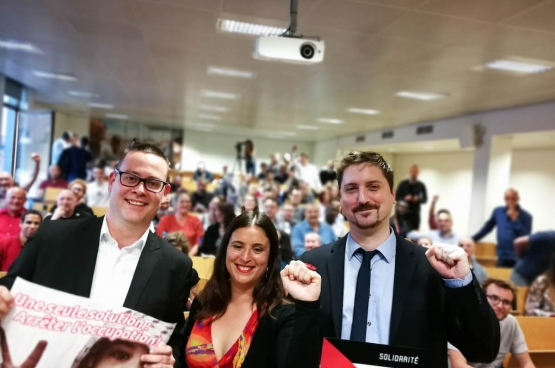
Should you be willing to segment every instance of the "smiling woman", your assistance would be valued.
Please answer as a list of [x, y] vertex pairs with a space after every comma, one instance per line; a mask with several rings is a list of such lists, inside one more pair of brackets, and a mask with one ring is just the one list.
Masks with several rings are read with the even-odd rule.
[[[224, 235], [214, 263], [214, 272], [204, 289], [193, 303], [186, 332], [187, 343], [182, 363], [186, 363], [189, 368], [197, 368], [210, 366], [229, 367], [289, 367], [294, 366], [319, 367], [319, 347], [321, 343], [318, 324], [320, 285], [320, 276], [301, 262], [293, 261], [280, 273], [281, 263], [277, 232], [271, 220], [264, 214], [256, 210], [243, 213], [231, 222]], [[291, 299], [285, 298], [287, 292]]]

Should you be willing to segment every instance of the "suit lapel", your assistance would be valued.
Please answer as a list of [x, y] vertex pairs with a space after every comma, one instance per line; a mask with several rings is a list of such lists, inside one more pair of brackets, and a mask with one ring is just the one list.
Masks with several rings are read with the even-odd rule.
[[342, 316], [344, 288], [344, 261], [347, 236], [342, 238], [333, 245], [331, 249], [331, 253], [329, 258], [327, 267], [332, 309], [332, 314], [336, 337], [340, 339], [342, 328]]
[[104, 217], [85, 222], [81, 239], [75, 239], [82, 244], [71, 244], [70, 246], [74, 247], [77, 252], [75, 267], [75, 274], [77, 278], [77, 287], [76, 294], [85, 297], [90, 297], [90, 295], [99, 246], [100, 234]]
[[153, 233], [149, 233], [146, 243], [142, 251], [127, 295], [123, 306], [134, 310], [157, 264], [161, 254], [159, 241], [157, 241], [156, 237]]
[[395, 270], [393, 296], [389, 343], [393, 342], [397, 332], [404, 309], [406, 299], [411, 291], [410, 286], [412, 277], [415, 269], [416, 263], [414, 255], [414, 249], [417, 245], [410, 243], [399, 237], [396, 238], [396, 251]]

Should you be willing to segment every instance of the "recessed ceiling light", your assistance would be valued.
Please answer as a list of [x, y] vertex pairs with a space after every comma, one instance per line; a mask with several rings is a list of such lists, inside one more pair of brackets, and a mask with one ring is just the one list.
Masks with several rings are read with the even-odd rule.
[[486, 68], [505, 71], [511, 72], [519, 74], [535, 74], [547, 71], [553, 69], [553, 65], [545, 64], [539, 64], [528, 62], [502, 59], [483, 64]]
[[114, 107], [115, 106], [110, 104], [96, 103], [88, 103], [88, 106], [93, 108], [106, 109], [113, 109]]
[[68, 91], [68, 94], [75, 97], [92, 98], [99, 98], [100, 96], [99, 94], [86, 92], [74, 91]]
[[369, 109], [355, 108], [350, 108], [346, 110], [351, 113], [365, 114], [370, 115], [376, 115], [380, 113], [380, 111], [376, 110]]
[[427, 101], [439, 99], [447, 97], [448, 95], [443, 93], [423, 92], [404, 91], [396, 92], [396, 96], [401, 97], [420, 100]]
[[108, 118], [118, 119], [123, 120], [127, 120], [129, 117], [127, 115], [119, 114], [113, 114], [108, 113], [108, 114], [104, 115]]
[[252, 72], [233, 69], [218, 67], [213, 66], [209, 66], [207, 70], [207, 73], [211, 75], [219, 75], [232, 77], [245, 78], [254, 78], [256, 74]]
[[330, 118], [318, 118], [317, 121], [323, 123], [336, 124], [340, 124], [344, 123], [344, 121], [340, 119]]
[[32, 53], [43, 54], [44, 52], [34, 45], [30, 43], [25, 42], [21, 42], [13, 40], [0, 40], [0, 48], [8, 49], [9, 50], [22, 51]]
[[313, 130], [311, 131], [319, 130], [319, 128], [315, 126], [309, 125], [297, 125], [296, 128], [302, 130]]
[[201, 110], [211, 111], [222, 112], [227, 112], [229, 109], [226, 107], [219, 106], [205, 105], [201, 105]]
[[221, 118], [220, 116], [212, 115], [200, 114], [199, 113], [198, 118], [209, 120], [221, 120]]
[[52, 73], [34, 70], [33, 73], [36, 76], [42, 78], [50, 79], [54, 79], [66, 81], [76, 81], [78, 80], [75, 76], [67, 74], [59, 73]]
[[201, 95], [202, 97], [215, 98], [224, 99], [235, 100], [239, 98], [238, 94], [223, 92], [214, 91], [210, 90], [202, 90]]
[[243, 22], [225, 19], [218, 19], [216, 26], [218, 30], [225, 32], [244, 34], [265, 36], [276, 35], [280, 35], [286, 32], [288, 30], [285, 28], [276, 27], [259, 24]]

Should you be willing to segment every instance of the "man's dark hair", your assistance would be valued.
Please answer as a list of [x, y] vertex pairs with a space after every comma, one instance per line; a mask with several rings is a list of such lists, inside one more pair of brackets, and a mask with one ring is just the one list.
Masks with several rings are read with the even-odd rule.
[[269, 197], [265, 199], [264, 202], [264, 203], [269, 200], [271, 201], [279, 207], [279, 203], [277, 199], [273, 197]]
[[439, 216], [441, 214], [445, 214], [449, 216], [451, 219], [452, 217], [452, 216], [449, 210], [445, 209], [441, 209], [437, 212], [437, 216]]
[[513, 296], [513, 301], [515, 301], [517, 296], [517, 290], [515, 286], [511, 281], [492, 278], [487, 278], [482, 284], [482, 289], [486, 292], [488, 287], [492, 284], [495, 284], [497, 287], [511, 291]]
[[[133, 141], [129, 147], [124, 150], [123, 156], [116, 166], [117, 169], [119, 170], [123, 162], [128, 154], [134, 152], [140, 152], [154, 155], [164, 159], [167, 164], [167, 168], [169, 169], [170, 163], [167, 158], [164, 154], [162, 150], [157, 146], [149, 143], [142, 143], [138, 141]], [[169, 177], [167, 177], [165, 181], [169, 181]]]
[[89, 146], [89, 142], [90, 142], [88, 137], [85, 136], [80, 138], [80, 143], [82, 148], [87, 148]]
[[72, 134], [70, 131], [64, 131], [61, 136], [62, 139], [67, 141], [68, 140], [71, 138]]
[[218, 205], [218, 209], [223, 216], [223, 222], [224, 228], [226, 228], [231, 225], [230, 224], [236, 217], [235, 213], [235, 209], [233, 205], [227, 202], [220, 202]]
[[394, 174], [393, 170], [390, 166], [380, 154], [375, 152], [368, 152], [352, 151], [341, 159], [336, 167], [336, 171], [338, 175], [338, 180], [339, 188], [341, 188], [344, 172], [349, 166], [361, 164], [367, 164], [378, 167], [380, 168], [388, 183], [391, 190], [393, 191], [394, 179]]
[[39, 216], [39, 217], [42, 223], [43, 218], [42, 214], [38, 211], [34, 210], [29, 210], [25, 212], [24, 212], [21, 218], [21, 223], [24, 223], [27, 216], [30, 215], [35, 215]]
[[226, 267], [226, 254], [232, 235], [236, 230], [253, 226], [258, 226], [263, 230], [269, 241], [270, 245], [267, 274], [259, 280], [253, 291], [253, 300], [256, 305], [259, 317], [264, 313], [271, 313], [274, 308], [285, 302], [285, 293], [280, 275], [281, 265], [280, 249], [277, 231], [271, 220], [263, 213], [256, 210], [245, 212], [235, 218], [231, 223], [224, 234], [214, 262], [214, 272], [202, 292], [198, 296], [201, 306], [197, 319], [202, 320], [213, 316], [215, 321], [224, 314], [231, 299], [231, 290], [230, 275]]

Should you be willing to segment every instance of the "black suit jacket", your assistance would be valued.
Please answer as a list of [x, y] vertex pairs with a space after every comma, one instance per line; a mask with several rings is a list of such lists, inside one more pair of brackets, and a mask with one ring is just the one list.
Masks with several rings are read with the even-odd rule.
[[[421, 348], [426, 350], [429, 359], [427, 367], [440, 368], [447, 367], [447, 345], [448, 341], [461, 350], [462, 354], [471, 362], [492, 362], [499, 351], [500, 337], [499, 323], [475, 277], [470, 285], [456, 289], [447, 288], [439, 274], [431, 266], [425, 255], [426, 249], [397, 236], [396, 244], [395, 271], [389, 345]], [[341, 338], [344, 279], [344, 265], [347, 235], [332, 244], [309, 251], [302, 256], [302, 260], [315, 266], [322, 279], [320, 330], [324, 337]]]
[[[0, 279], [0, 283], [10, 288], [18, 276], [34, 283], [87, 298], [90, 296], [98, 249], [103, 217], [64, 221], [53, 221], [43, 223], [33, 238], [28, 241], [4, 278]], [[182, 347], [182, 337], [179, 333], [184, 325], [184, 313], [192, 279], [192, 260], [156, 235], [150, 232], [141, 254], [127, 295], [123, 307], [144, 313], [160, 320], [178, 324], [168, 344], [174, 347]]]
[[[283, 304], [275, 308], [270, 315], [266, 313], [260, 319], [244, 361], [241, 368], [318, 368], [320, 363], [321, 338], [319, 332], [318, 320], [319, 314], [319, 301], [311, 302], [296, 301], [295, 304]], [[200, 308], [200, 304], [196, 298], [192, 306], [188, 323], [185, 332], [185, 346], [189, 338], [196, 320], [196, 316]], [[181, 365], [187, 367], [184, 355], [180, 357]]]

